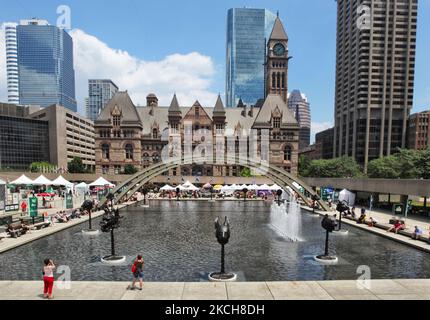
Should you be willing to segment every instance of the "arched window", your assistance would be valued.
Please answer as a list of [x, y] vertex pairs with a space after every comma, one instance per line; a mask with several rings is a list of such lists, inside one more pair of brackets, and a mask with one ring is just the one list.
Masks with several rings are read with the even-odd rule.
[[148, 153], [144, 153], [143, 156], [143, 162], [149, 162], [149, 157]]
[[284, 161], [291, 161], [292, 159], [292, 150], [291, 146], [287, 145], [286, 147], [285, 145], [284, 152]]
[[102, 147], [102, 158], [105, 159], [110, 159], [110, 148], [108, 144], [103, 144]]
[[158, 154], [154, 154], [153, 157], [153, 163], [158, 163], [160, 159]]
[[285, 79], [286, 81], [285, 73], [282, 73], [282, 87], [280, 88], [285, 88]]
[[133, 146], [131, 144], [127, 144], [125, 148], [126, 154], [126, 159], [129, 160], [133, 160]]
[[277, 86], [275, 87], [280, 88], [280, 74], [278, 71], [277, 76]]
[[155, 127], [152, 132], [152, 135], [153, 139], [157, 139], [158, 137], [158, 131]]
[[272, 88], [275, 88], [276, 86], [276, 77], [275, 73], [272, 73]]

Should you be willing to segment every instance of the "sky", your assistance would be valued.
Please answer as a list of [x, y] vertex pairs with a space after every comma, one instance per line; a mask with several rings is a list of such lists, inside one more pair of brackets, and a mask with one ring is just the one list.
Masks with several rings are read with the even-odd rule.
[[[88, 94], [88, 78], [110, 78], [123, 90], [128, 90], [136, 105], [144, 104], [146, 95], [153, 92], [159, 97], [161, 105], [169, 105], [173, 94], [177, 93], [180, 105], [191, 105], [197, 98], [204, 106], [214, 106], [218, 93], [225, 100], [226, 21], [228, 9], [245, 7], [270, 9], [274, 14], [278, 10], [289, 37], [289, 51], [293, 58], [290, 62], [289, 77], [289, 90], [298, 89], [306, 94], [311, 105], [312, 123], [312, 135], [331, 126], [333, 122], [336, 50], [336, 2], [332, 0], [271, 0], [259, 1], [219, 0], [215, 1], [199, 0], [161, 0], [157, 1], [127, 0], [116, 2], [97, 0], [38, 0], [0, 0], [0, 25], [5, 22], [17, 22], [21, 19], [36, 17], [47, 20], [54, 25], [58, 19], [57, 8], [62, 4], [71, 8], [71, 34], [74, 41], [74, 58], [76, 77], [76, 91], [79, 112], [84, 114], [84, 99]], [[419, 7], [414, 106], [413, 112], [430, 109], [430, 0], [419, 0]], [[3, 33], [0, 35], [0, 101], [7, 101]]]

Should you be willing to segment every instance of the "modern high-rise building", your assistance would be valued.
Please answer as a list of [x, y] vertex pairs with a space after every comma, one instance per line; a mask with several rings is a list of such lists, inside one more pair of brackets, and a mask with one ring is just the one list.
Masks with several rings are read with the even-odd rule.
[[118, 87], [110, 80], [97, 80], [89, 79], [89, 94], [87, 112], [87, 118], [95, 122], [101, 112], [106, 105], [113, 97], [118, 91]]
[[418, 0], [337, 0], [337, 54], [336, 77], [334, 157], [346, 155], [353, 157], [367, 169], [368, 161], [394, 153], [397, 149], [406, 147], [407, 139], [407, 122], [413, 102]]
[[271, 33], [276, 19], [276, 15], [265, 9], [238, 8], [228, 9], [227, 24], [227, 46], [226, 69], [226, 101], [227, 107], [236, 107], [240, 99], [247, 105], [254, 105], [259, 100], [265, 98], [265, 81], [266, 45]]
[[16, 23], [5, 23], [4, 25], [6, 52], [7, 79], [8, 102], [12, 104], [19, 104], [19, 82], [18, 61], [17, 46]]
[[289, 109], [293, 112], [300, 126], [300, 132], [299, 149], [302, 150], [310, 145], [311, 125], [311, 118], [310, 105], [306, 96], [298, 90], [293, 90], [288, 96], [288, 105]]
[[19, 82], [19, 103], [22, 105], [37, 105], [45, 107], [55, 104], [62, 105], [73, 111], [77, 111], [77, 105], [75, 97], [75, 76], [73, 64], [73, 41], [70, 35], [66, 31], [55, 26], [51, 26], [47, 21], [43, 20], [32, 19], [30, 20], [24, 20], [16, 27]]

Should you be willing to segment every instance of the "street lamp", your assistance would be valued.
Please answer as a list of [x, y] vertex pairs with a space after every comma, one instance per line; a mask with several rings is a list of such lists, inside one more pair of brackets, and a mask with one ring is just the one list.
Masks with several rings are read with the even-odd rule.
[[221, 271], [217, 273], [216, 272], [209, 274], [209, 281], [220, 282], [236, 281], [237, 275], [233, 273], [225, 273], [225, 245], [228, 244], [230, 237], [230, 225], [227, 217], [226, 216], [223, 224], [220, 223], [220, 217], [215, 220], [216, 237], [218, 242], [221, 246]]
[[335, 218], [326, 214], [323, 219], [321, 224], [322, 226], [326, 231], [325, 249], [325, 253], [322, 255], [315, 256], [314, 259], [315, 260], [321, 263], [326, 264], [335, 264], [338, 262], [338, 258], [335, 256], [330, 256], [328, 251], [329, 247], [329, 233], [333, 232], [335, 230], [336, 226], [336, 222]]

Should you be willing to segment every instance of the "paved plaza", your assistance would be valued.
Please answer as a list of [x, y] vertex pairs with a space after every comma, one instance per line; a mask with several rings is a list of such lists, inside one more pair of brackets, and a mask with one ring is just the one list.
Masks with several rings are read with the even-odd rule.
[[[430, 279], [411, 280], [371, 280], [369, 288], [363, 288], [355, 281], [320, 281], [298, 282], [248, 282], [214, 283], [207, 282], [195, 283], [178, 282], [174, 283], [145, 283], [142, 291], [126, 289], [130, 283], [122, 282], [73, 282], [69, 289], [61, 290], [54, 286], [54, 299], [59, 300], [430, 300]], [[43, 300], [43, 285], [42, 281], [23, 282], [15, 281], [0, 282], [0, 300]]]

